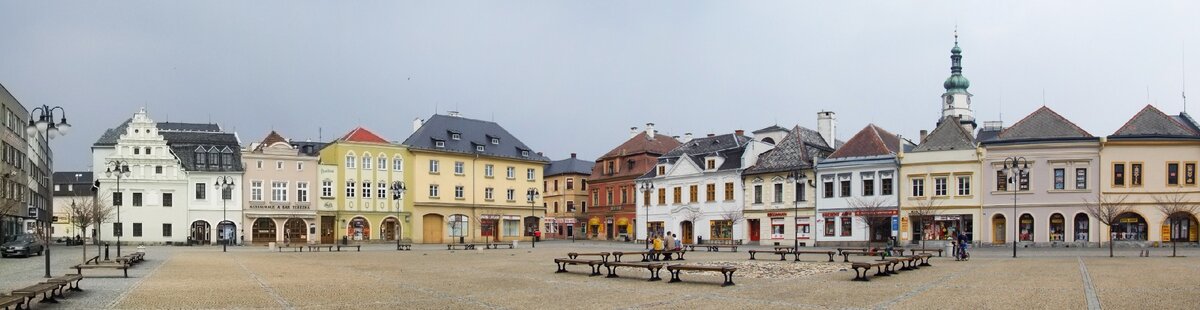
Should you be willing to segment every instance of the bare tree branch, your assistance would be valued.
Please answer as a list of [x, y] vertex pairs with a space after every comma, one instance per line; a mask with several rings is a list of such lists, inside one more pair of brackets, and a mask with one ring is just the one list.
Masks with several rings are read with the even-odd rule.
[[[1088, 213], [1099, 222], [1109, 229], [1118, 222], [1120, 216], [1125, 213], [1129, 212], [1131, 206], [1125, 203], [1128, 195], [1121, 195], [1114, 194], [1110, 195], [1098, 195], [1097, 199], [1093, 201], [1086, 198], [1084, 200], [1085, 207]], [[1113, 242], [1110, 231], [1110, 240], [1109, 245], [1110, 253], [1110, 257], [1113, 257]]]
[[[942, 210], [938, 208], [938, 201], [931, 198], [924, 199], [918, 200], [912, 207], [908, 208], [908, 216], [914, 220], [915, 222], [913, 227], [920, 227], [923, 233], [925, 230], [924, 224], [928, 221], [932, 219], [935, 215], [940, 214]], [[926, 239], [923, 235], [921, 238], [921, 245], [924, 249]], [[916, 229], [913, 229], [913, 236], [916, 237]]]
[[1179, 221], [1190, 221], [1192, 216], [1200, 209], [1200, 205], [1190, 199], [1187, 192], [1177, 191], [1173, 193], [1155, 195], [1156, 207], [1166, 218], [1171, 229], [1169, 237], [1172, 247], [1172, 257], [1177, 256], [1175, 229], [1174, 228]]
[[849, 207], [853, 210], [855, 218], [866, 226], [867, 230], [868, 244], [870, 244], [870, 237], [872, 233], [871, 228], [872, 224], [880, 224], [881, 221], [886, 220], [890, 221], [891, 216], [896, 207], [889, 206], [889, 200], [880, 197], [876, 197], [871, 199], [855, 198], [849, 201]]

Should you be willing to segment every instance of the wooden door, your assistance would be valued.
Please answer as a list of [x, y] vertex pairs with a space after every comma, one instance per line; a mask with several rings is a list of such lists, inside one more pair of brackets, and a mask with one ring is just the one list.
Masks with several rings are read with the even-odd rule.
[[760, 224], [759, 220], [755, 219], [747, 220], [749, 224], [749, 231], [750, 241], [760, 241]]
[[693, 229], [693, 225], [691, 221], [685, 221], [681, 223], [681, 234], [682, 232], [681, 238], [683, 244], [693, 244], [694, 242]]
[[335, 222], [335, 217], [331, 216], [321, 216], [321, 227], [320, 244], [333, 244], [335, 240], [334, 236]]
[[423, 216], [423, 243], [443, 243], [443, 216], [436, 214], [427, 214]]

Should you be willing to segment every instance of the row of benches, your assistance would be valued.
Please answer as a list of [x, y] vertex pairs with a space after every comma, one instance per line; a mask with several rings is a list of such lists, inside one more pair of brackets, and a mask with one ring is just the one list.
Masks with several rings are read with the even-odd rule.
[[39, 303], [58, 303], [57, 298], [65, 298], [64, 292], [69, 291], [81, 291], [79, 284], [83, 277], [79, 275], [68, 274], [63, 276], [50, 279], [40, 283], [12, 291], [9, 295], [0, 295], [0, 307], [7, 309], [13, 308], [18, 309], [29, 309], [32, 301], [40, 295]]
[[[145, 253], [143, 252], [135, 252], [130, 254], [118, 257], [111, 262], [103, 262], [99, 261], [98, 257], [83, 264], [79, 264], [71, 267], [77, 271], [77, 275], [82, 275], [82, 269], [121, 269], [124, 277], [128, 278], [128, 269], [134, 265], [144, 261]], [[94, 261], [96, 263], [89, 263]]]
[[626, 255], [641, 255], [641, 262], [660, 261], [685, 260], [684, 256], [687, 251], [683, 250], [670, 250], [668, 251], [649, 251], [627, 252], [610, 252], [582, 253], [568, 253], [568, 257], [571, 259], [576, 259], [580, 256], [596, 256], [601, 258], [605, 262], [609, 262], [609, 256], [612, 256], [614, 262], [621, 262], [621, 258]]
[[328, 252], [336, 251], [340, 252], [344, 248], [354, 248], [358, 251], [361, 251], [361, 245], [357, 244], [311, 244], [307, 245], [285, 245], [276, 247], [280, 253], [285, 249], [293, 249], [294, 251], [303, 252], [306, 247], [311, 252], [319, 252], [321, 248], [327, 249]]
[[472, 250], [477, 248], [481, 245], [486, 249], [499, 249], [503, 247], [507, 247], [509, 249], [516, 249], [512, 243], [461, 243], [459, 244], [447, 244], [447, 250], [453, 250], [457, 249], [466, 250]]
[[916, 270], [923, 266], [930, 266], [929, 259], [933, 256], [927, 253], [915, 254], [917, 255], [895, 257], [869, 262], [857, 262], [851, 263], [851, 268], [857, 273], [853, 281], [869, 281], [867, 274], [874, 267], [877, 271], [874, 276], [889, 276], [894, 274], [898, 274], [896, 266], [900, 266], [899, 270]]
[[802, 254], [813, 254], [828, 255], [829, 262], [833, 262], [835, 251], [807, 250], [793, 250], [789, 248], [778, 248], [772, 251], [760, 250], [749, 250], [750, 260], [756, 260], [756, 254], [761, 253], [767, 253], [781, 256], [780, 257], [780, 261], [786, 260], [787, 255], [794, 255], [794, 261], [800, 261], [799, 256]]
[[737, 252], [739, 245], [735, 245], [729, 244], [730, 245], [720, 244], [702, 244], [700, 245], [693, 244], [684, 246], [687, 250], [694, 251], [698, 247], [706, 250], [712, 252], [720, 252], [720, 249], [729, 249], [733, 252]]
[[[909, 251], [911, 256], [920, 253], [937, 253], [939, 257], [942, 257], [944, 250], [940, 248], [895, 248], [891, 250], [893, 256], [904, 256], [905, 251]], [[874, 248], [858, 247], [850, 247], [848, 248], [836, 248], [838, 255], [843, 255], [843, 252], [849, 251], [856, 252], [885, 252], [888, 250]]]
[[[618, 267], [624, 267], [639, 268], [648, 270], [651, 278], [647, 281], [661, 281], [660, 272], [665, 267], [671, 275], [670, 283], [681, 282], [680, 271], [703, 271], [720, 272], [724, 278], [721, 287], [734, 285], [732, 278], [734, 272], [738, 269], [730, 266], [710, 266], [688, 265], [677, 264], [673, 265], [669, 265], [665, 263], [651, 262], [619, 262], [615, 261], [611, 262], [600, 260], [572, 259], [573, 258], [559, 258], [554, 260], [557, 266], [556, 273], [566, 273], [566, 265], [584, 264], [588, 265], [591, 269], [589, 276], [600, 276], [600, 267], [605, 267], [608, 273], [607, 278], [615, 278], [619, 277], [616, 271]], [[581, 255], [584, 253], [571, 253]]]

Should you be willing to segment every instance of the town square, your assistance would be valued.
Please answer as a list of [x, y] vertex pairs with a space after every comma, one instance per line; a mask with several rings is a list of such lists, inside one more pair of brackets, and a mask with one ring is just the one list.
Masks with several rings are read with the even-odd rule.
[[1190, 1], [1094, 2], [863, 1], [846, 3], [678, 1], [354, 1], [126, 1], [0, 2], [0, 125], [0, 308], [7, 309], [603, 309], [682, 308], [711, 309], [1194, 309], [1200, 302], [1200, 127], [1187, 100], [1197, 74], [1200, 3]]

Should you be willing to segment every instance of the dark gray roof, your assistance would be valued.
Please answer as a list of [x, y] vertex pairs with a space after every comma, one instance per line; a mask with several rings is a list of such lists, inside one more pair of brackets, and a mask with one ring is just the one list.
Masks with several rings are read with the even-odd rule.
[[942, 122], [930, 133], [926, 137], [921, 143], [912, 150], [912, 152], [941, 151], [975, 149], [976, 145], [970, 132], [966, 131], [956, 117], [951, 120]]
[[[498, 124], [493, 122], [478, 120], [455, 116], [439, 115], [435, 114], [428, 120], [424, 122], [420, 128], [402, 143], [412, 149], [419, 149], [481, 155], [548, 162], [548, 158], [538, 154]], [[435, 141], [443, 141], [445, 146], [441, 148], [435, 147]], [[455, 140], [450, 137], [452, 133], [460, 134], [460, 140]], [[480, 145], [484, 146], [484, 152], [477, 152], [475, 147]], [[492, 138], [499, 138], [498, 144], [491, 144]], [[522, 156], [522, 151], [528, 151], [528, 156]]]
[[590, 175], [595, 162], [582, 160], [574, 157], [553, 161], [546, 165], [543, 175], [547, 177], [564, 174], [575, 174]]
[[319, 156], [319, 152], [330, 143], [324, 142], [320, 142], [302, 141], [304, 142], [291, 141], [290, 144], [297, 149], [299, 153], [308, 156]]
[[1108, 137], [1113, 138], [1200, 138], [1200, 131], [1196, 130], [1192, 121], [1185, 113], [1178, 116], [1169, 116], [1151, 105], [1148, 105], [1129, 120], [1112, 135]]
[[833, 152], [833, 148], [829, 147], [821, 137], [819, 132], [799, 126], [795, 126], [784, 139], [779, 142], [773, 149], [760, 155], [757, 164], [745, 170], [745, 174], [756, 174], [798, 170], [812, 168], [815, 159], [823, 159]]
[[1012, 126], [1001, 131], [997, 137], [987, 142], [1049, 141], [1054, 140], [1076, 140], [1091, 139], [1095, 137], [1049, 108], [1043, 106]]
[[[240, 144], [235, 134], [218, 132], [184, 132], [160, 131], [159, 133], [166, 139], [168, 145], [179, 160], [184, 169], [188, 171], [243, 171]], [[207, 158], [208, 165], [200, 166], [196, 164], [196, 154], [200, 152], [202, 148]], [[222, 158], [224, 154], [229, 154], [232, 162], [226, 164], [222, 161], [220, 165], [214, 164], [214, 153], [217, 158]]]
[[53, 184], [58, 187], [54, 191], [54, 196], [58, 197], [73, 196], [92, 196], [91, 187], [93, 180], [93, 173], [89, 171], [62, 171], [53, 173]]
[[[659, 162], [676, 163], [683, 156], [689, 156], [694, 163], [703, 164], [705, 157], [716, 155], [726, 159], [717, 171], [743, 168], [741, 166], [741, 158], [746, 146], [752, 140], [746, 136], [733, 134], [725, 134], [711, 137], [698, 138], [682, 144], [659, 158]], [[652, 171], [648, 174], [654, 174], [656, 169], [651, 169]]]
[[976, 141], [983, 142], [992, 140], [996, 138], [1003, 129], [1004, 128], [1000, 128], [992, 129], [984, 128], [979, 131], [976, 136]]
[[[220, 132], [221, 130], [218, 124], [184, 123], [160, 122], [155, 125], [161, 131], [200, 132]], [[98, 146], [111, 146], [116, 144], [120, 135], [125, 133], [128, 126], [132, 119], [127, 119], [116, 127], [107, 129], [95, 143]]]
[[753, 131], [752, 133], [756, 134], [765, 132], [778, 131], [788, 131], [788, 129], [782, 127], [777, 125], [773, 125], [765, 128]]

